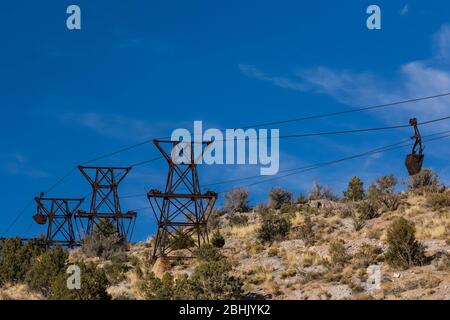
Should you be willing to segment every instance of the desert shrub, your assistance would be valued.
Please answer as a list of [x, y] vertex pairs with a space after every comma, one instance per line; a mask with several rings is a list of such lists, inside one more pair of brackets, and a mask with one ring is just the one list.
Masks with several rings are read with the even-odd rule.
[[281, 188], [272, 188], [272, 189], [269, 193], [269, 203], [272, 208], [276, 209], [280, 209], [283, 205], [288, 204], [286, 205], [291, 205], [293, 200], [293, 196], [291, 192], [288, 191]]
[[184, 232], [182, 228], [178, 228], [172, 238], [170, 239], [171, 247], [174, 250], [181, 250], [190, 248], [194, 246], [195, 242], [191, 235], [185, 232]]
[[330, 187], [318, 185], [320, 184], [315, 180], [314, 183], [313, 191], [309, 194], [309, 200], [317, 200], [324, 199], [332, 201], [336, 201], [340, 199], [339, 198]]
[[295, 228], [295, 236], [304, 241], [305, 245], [309, 246], [314, 244], [316, 240], [316, 237], [315, 233], [313, 229], [314, 225], [310, 217], [306, 216], [303, 223]]
[[368, 200], [380, 206], [384, 206], [389, 210], [396, 210], [400, 204], [401, 197], [395, 192], [395, 187], [397, 183], [397, 180], [394, 175], [390, 175], [381, 177], [374, 182], [369, 188], [368, 193]]
[[193, 256], [200, 261], [217, 261], [224, 257], [220, 254], [219, 249], [215, 247], [211, 244], [204, 244], [198, 248], [193, 252]]
[[243, 295], [242, 284], [241, 278], [230, 276], [231, 265], [225, 258], [217, 261], [204, 262], [197, 266], [190, 277], [185, 274], [176, 279], [169, 273], [164, 274], [160, 280], [152, 273], [147, 274], [141, 282], [139, 288], [145, 299], [172, 300], [190, 299], [201, 300], [241, 299]]
[[35, 261], [45, 250], [44, 248], [32, 242], [22, 244], [19, 238], [9, 238], [0, 241], [0, 284], [7, 282], [14, 283], [21, 281], [24, 281], [26, 275]]
[[169, 300], [173, 299], [174, 291], [174, 280], [173, 276], [169, 273], [165, 273], [161, 279], [157, 278], [153, 272], [150, 272], [146, 277], [140, 284], [140, 289], [143, 294], [145, 299], [150, 300]]
[[238, 189], [233, 189], [229, 191], [225, 194], [225, 207], [228, 212], [248, 212], [249, 208], [249, 199], [248, 201], [249, 194], [247, 189], [243, 188], [236, 188]]
[[390, 266], [406, 269], [415, 265], [422, 265], [425, 263], [426, 259], [424, 252], [424, 248], [422, 244], [415, 239], [415, 227], [413, 223], [401, 217], [393, 222], [387, 231], [387, 239], [388, 247], [385, 258]]
[[65, 267], [68, 256], [67, 252], [63, 251], [61, 247], [57, 246], [50, 251], [46, 251], [37, 258], [29, 271], [26, 275], [25, 280], [30, 288], [39, 292], [48, 297], [51, 293], [52, 284], [55, 279], [61, 272], [65, 272]]
[[272, 212], [271, 208], [268, 205], [264, 204], [260, 204], [256, 206], [254, 210], [258, 215], [263, 216]]
[[190, 279], [192, 298], [196, 300], [214, 300], [237, 299], [241, 299], [243, 295], [243, 291], [242, 288], [243, 284], [242, 280], [238, 277], [231, 276], [230, 273], [232, 270], [231, 264], [227, 260], [223, 259], [222, 260], [203, 263], [196, 268], [195, 269]]
[[126, 279], [126, 273], [131, 269], [127, 264], [128, 260], [127, 255], [123, 253], [119, 253], [111, 257], [111, 261], [105, 264], [103, 268], [110, 284], [115, 285]]
[[365, 196], [364, 185], [363, 183], [358, 177], [354, 176], [355, 177], [352, 177], [348, 184], [347, 190], [345, 191], [344, 192], [344, 200], [347, 201], [358, 201], [363, 200]]
[[308, 202], [308, 198], [302, 193], [300, 193], [297, 199], [297, 204], [298, 204], [302, 205], [307, 203]]
[[106, 290], [109, 284], [105, 271], [101, 268], [97, 268], [94, 264], [87, 264], [80, 262], [76, 263], [80, 267], [81, 273], [81, 288], [72, 290], [67, 288], [67, 280], [69, 275], [65, 273], [60, 273], [56, 278], [52, 285], [52, 299], [59, 300], [110, 300], [111, 297]]
[[443, 191], [445, 192], [435, 193], [428, 193], [426, 197], [426, 201], [427, 205], [432, 207], [435, 209], [440, 209], [448, 207], [450, 207], [450, 192], [448, 191]]
[[340, 240], [336, 240], [331, 243], [329, 248], [330, 262], [332, 266], [342, 267], [349, 261], [351, 257], [349, 256], [345, 247], [345, 245], [344, 241]]
[[378, 262], [378, 257], [382, 254], [382, 250], [378, 247], [370, 244], [363, 244], [354, 255], [353, 259], [355, 260], [355, 264], [359, 267], [366, 268], [370, 265]]
[[366, 200], [359, 202], [356, 206], [356, 212], [353, 213], [353, 224], [356, 231], [358, 231], [363, 228], [368, 220], [375, 218], [378, 214], [378, 208], [376, 203], [372, 200]]
[[421, 194], [431, 192], [436, 192], [441, 188], [440, 183], [438, 177], [436, 173], [430, 169], [423, 169], [417, 174], [409, 177], [408, 184], [408, 190], [417, 194]]
[[290, 204], [283, 204], [280, 208], [280, 212], [284, 214], [290, 214], [295, 213], [296, 209], [295, 206], [294, 206]]
[[288, 234], [290, 230], [291, 224], [290, 220], [286, 217], [281, 215], [272, 213], [273, 214], [267, 214], [261, 217], [261, 225], [257, 232], [257, 236], [260, 241], [265, 242], [271, 242], [284, 239]]
[[115, 254], [123, 251], [127, 249], [127, 242], [119, 236], [116, 226], [113, 223], [106, 219], [101, 219], [95, 226], [92, 233], [92, 236], [86, 237], [83, 241], [82, 246], [82, 250], [87, 256], [94, 257], [99, 257], [104, 259], [108, 259]]
[[339, 199], [339, 198], [335, 193], [331, 187], [326, 186], [322, 187], [321, 198], [322, 199], [324, 199], [332, 201], [338, 201]]
[[220, 218], [223, 214], [219, 210], [215, 209], [214, 208], [208, 218], [208, 230], [214, 230], [219, 228], [221, 224], [221, 220]]
[[211, 243], [214, 247], [218, 248], [222, 248], [225, 244], [225, 240], [223, 236], [218, 229], [213, 234], [211, 239]]
[[230, 226], [235, 226], [240, 227], [249, 225], [248, 224], [249, 220], [248, 216], [241, 214], [231, 214], [227, 216]]

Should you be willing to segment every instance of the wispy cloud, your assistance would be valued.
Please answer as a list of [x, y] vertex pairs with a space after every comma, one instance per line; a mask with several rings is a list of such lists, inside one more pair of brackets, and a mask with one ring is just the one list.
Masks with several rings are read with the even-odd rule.
[[400, 15], [402, 16], [406, 16], [409, 12], [409, 4], [405, 4], [407, 5], [404, 5], [400, 11]]
[[[426, 96], [450, 91], [450, 25], [444, 25], [434, 36], [434, 53], [429, 59], [407, 62], [400, 66], [394, 76], [390, 78], [383, 77], [372, 71], [357, 72], [349, 70], [338, 70], [321, 66], [307, 70], [300, 70], [295, 73], [295, 78], [287, 77], [270, 77], [254, 67], [239, 65], [240, 69], [245, 75], [262, 80], [271, 82], [280, 87], [305, 92], [315, 92], [327, 95], [344, 104], [356, 106], [363, 106], [389, 102], [415, 97]], [[405, 106], [417, 116], [425, 120], [434, 117], [448, 115], [448, 99], [437, 99]], [[393, 118], [392, 113], [385, 120], [389, 122]], [[283, 86], [279, 83], [296, 84]], [[395, 109], [401, 111], [402, 107]]]
[[254, 66], [243, 64], [239, 64], [239, 68], [243, 74], [249, 77], [256, 78], [256, 79], [269, 82], [279, 87], [288, 89], [297, 90], [303, 91], [307, 89], [306, 84], [294, 81], [288, 78], [284, 77], [275, 77], [269, 76], [265, 74]]
[[94, 112], [88, 112], [86, 113], [66, 113], [61, 116], [60, 120], [65, 125], [75, 125], [84, 127], [94, 131], [101, 135], [123, 140], [127, 140], [132, 141], [152, 137], [160, 127], [160, 126], [148, 122], [144, 120], [136, 119], [117, 114], [109, 114]]
[[38, 179], [47, 177], [48, 173], [40, 169], [34, 167], [26, 157], [18, 152], [14, 152], [16, 153], [9, 154], [2, 156], [2, 166], [4, 171], [11, 175], [16, 175], [25, 176], [34, 179]]

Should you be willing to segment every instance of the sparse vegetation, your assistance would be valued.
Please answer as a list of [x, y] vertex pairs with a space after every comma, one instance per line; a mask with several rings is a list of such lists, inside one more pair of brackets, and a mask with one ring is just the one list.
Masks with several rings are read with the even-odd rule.
[[275, 209], [279, 209], [284, 205], [291, 205], [293, 201], [293, 194], [290, 192], [281, 188], [274, 188], [270, 191], [269, 196], [269, 203], [271, 207]]
[[450, 191], [448, 190], [447, 190], [443, 192], [430, 193], [426, 195], [426, 201], [427, 205], [437, 210], [445, 208], [450, 207]]
[[181, 228], [178, 228], [175, 233], [174, 236], [168, 241], [171, 241], [171, 247], [175, 250], [181, 250], [191, 248], [195, 245], [195, 243], [190, 234], [186, 232]]
[[342, 267], [349, 261], [351, 257], [349, 256], [345, 247], [345, 244], [343, 240], [336, 240], [331, 243], [330, 246], [329, 250], [330, 260], [331, 265], [337, 267]]
[[400, 204], [401, 197], [395, 192], [395, 187], [397, 184], [397, 180], [394, 175], [389, 175], [387, 176], [383, 176], [378, 179], [369, 187], [368, 194], [368, 200], [380, 207], [383, 206], [388, 210], [393, 211], [397, 209]]
[[261, 225], [257, 232], [257, 236], [260, 241], [265, 242], [271, 242], [284, 239], [288, 234], [290, 230], [291, 224], [288, 218], [282, 215], [274, 213], [270, 213], [262, 216], [261, 219]]
[[113, 256], [115, 254], [122, 251], [126, 250], [127, 246], [126, 241], [119, 236], [117, 230], [116, 226], [107, 219], [101, 219], [95, 226], [92, 233], [92, 236], [85, 238], [82, 245], [82, 249], [85, 254], [91, 257], [99, 257], [106, 260]]
[[69, 275], [65, 273], [60, 273], [53, 283], [52, 288], [53, 296], [52, 294], [52, 299], [59, 300], [110, 300], [111, 297], [106, 290], [109, 284], [105, 271], [103, 269], [99, 268], [92, 264], [86, 264], [82, 262], [75, 263], [80, 267], [82, 280], [81, 281], [81, 289], [71, 290], [67, 288], [67, 280]]
[[193, 252], [193, 256], [200, 261], [204, 261], [208, 262], [213, 261], [217, 261], [223, 258], [223, 257], [220, 253], [218, 248], [215, 247], [211, 244], [204, 244], [198, 248]]
[[248, 212], [249, 208], [249, 203], [248, 199], [249, 195], [248, 190], [244, 188], [236, 188], [238, 189], [233, 189], [229, 191], [225, 194], [225, 208], [227, 211], [232, 213], [239, 212], [243, 213]]
[[140, 285], [140, 290], [146, 299], [158, 300], [162, 299], [167, 300], [193, 299], [202, 300], [237, 299], [242, 298], [243, 292], [241, 279], [230, 275], [231, 265], [226, 259], [219, 259], [221, 260], [204, 262], [195, 268], [193, 274], [189, 277], [185, 274], [180, 276], [176, 279], [169, 273], [164, 274], [161, 280], [151, 272], [145, 276]]
[[348, 184], [347, 190], [345, 191], [344, 192], [344, 200], [347, 201], [359, 201], [364, 199], [365, 197], [364, 185], [363, 183], [358, 177], [354, 176], [355, 177], [352, 177]]
[[424, 168], [417, 174], [413, 176], [409, 177], [408, 186], [408, 190], [414, 193], [419, 194], [429, 193], [431, 192], [436, 193], [441, 187], [438, 177], [436, 173], [430, 169], [426, 169]]
[[369, 244], [363, 244], [354, 255], [353, 258], [357, 267], [366, 268], [370, 265], [379, 262], [379, 258], [382, 253], [382, 251], [379, 247]]
[[314, 244], [316, 240], [316, 234], [313, 229], [314, 225], [311, 218], [312, 217], [306, 216], [303, 223], [295, 228], [295, 236], [304, 241], [305, 245], [309, 246]]
[[235, 214], [230, 214], [227, 218], [229, 222], [230, 226], [235, 226], [240, 227], [248, 225], [249, 217], [243, 214], [239, 214], [233, 213]]
[[415, 239], [415, 227], [413, 223], [401, 217], [392, 223], [387, 232], [387, 241], [389, 246], [385, 256], [386, 261], [393, 267], [406, 269], [415, 265], [422, 265], [425, 263], [426, 259], [424, 252], [424, 248], [422, 244]]
[[214, 247], [218, 248], [222, 248], [225, 244], [225, 240], [223, 236], [218, 229], [213, 234], [211, 239], [211, 243]]

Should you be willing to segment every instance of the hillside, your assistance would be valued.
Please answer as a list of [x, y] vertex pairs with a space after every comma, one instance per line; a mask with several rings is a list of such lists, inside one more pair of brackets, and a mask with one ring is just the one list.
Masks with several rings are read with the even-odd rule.
[[[323, 199], [305, 200], [293, 205], [284, 205], [277, 209], [259, 206], [244, 213], [234, 212], [215, 213], [213, 226], [224, 236], [225, 244], [220, 251], [232, 265], [231, 275], [242, 279], [242, 288], [246, 298], [277, 299], [450, 299], [450, 191], [441, 187], [438, 191], [428, 191], [395, 193], [395, 210], [391, 210], [386, 206], [379, 209], [373, 216], [358, 220], [354, 215], [360, 212], [366, 200], [349, 202]], [[195, 259], [175, 261], [151, 260], [152, 240], [131, 245], [126, 250], [106, 259], [90, 257], [79, 247], [68, 254], [70, 263], [80, 261], [95, 263], [98, 268], [107, 270], [108, 282], [107, 291], [113, 299], [146, 299], [142, 289], [143, 275], [152, 271], [160, 278], [168, 271], [177, 279], [183, 274], [192, 275], [201, 263]], [[389, 248], [388, 230], [399, 217], [403, 217], [415, 226], [415, 236], [425, 255], [421, 261], [407, 266], [393, 266], [386, 261], [386, 254]], [[266, 210], [271, 210], [272, 214], [284, 216], [290, 221], [288, 232], [282, 237], [263, 242], [259, 234]], [[38, 299], [44, 296], [28, 288], [25, 283], [5, 284], [0, 291], [0, 299]], [[380, 286], [367, 281], [370, 271], [380, 269]]]

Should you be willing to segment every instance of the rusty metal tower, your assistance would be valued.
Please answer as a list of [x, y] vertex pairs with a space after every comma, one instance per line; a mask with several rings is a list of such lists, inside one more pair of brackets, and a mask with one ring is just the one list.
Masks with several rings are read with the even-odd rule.
[[40, 196], [35, 198], [37, 206], [37, 212], [33, 217], [36, 223], [43, 225], [47, 224], [47, 231], [44, 239], [43, 240], [46, 245], [58, 244], [72, 246], [76, 245], [77, 243], [72, 217], [78, 209], [84, 200], [83, 198], [45, 198], [42, 192]]
[[[212, 142], [199, 142], [195, 148], [194, 143], [160, 140], [153, 140], [154, 144], [168, 162], [168, 173], [164, 192], [154, 189], [150, 190], [147, 195], [158, 225], [158, 229], [155, 240], [153, 256], [158, 257], [172, 258], [189, 257], [177, 255], [176, 250], [185, 249], [191, 253], [193, 248], [209, 241], [208, 237], [207, 222], [217, 197], [217, 193], [209, 191], [202, 194], [197, 169], [198, 160], [202, 157], [204, 152]], [[183, 248], [177, 246], [176, 239], [183, 236], [191, 246]]]
[[[100, 220], [105, 219], [109, 220], [117, 229], [119, 236], [126, 240], [130, 240], [132, 235], [137, 214], [135, 211], [129, 211], [123, 214], [120, 204], [118, 190], [119, 185], [130, 171], [132, 167], [96, 167], [78, 166], [80, 171], [90, 184], [92, 189], [91, 201], [89, 211], [77, 210], [75, 217], [80, 223], [83, 233], [82, 237], [91, 236], [94, 228]], [[82, 221], [88, 221], [85, 223]]]

